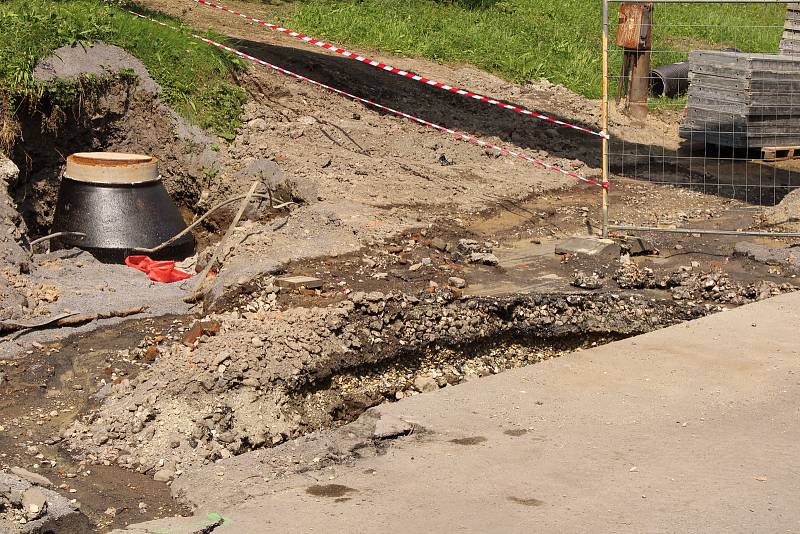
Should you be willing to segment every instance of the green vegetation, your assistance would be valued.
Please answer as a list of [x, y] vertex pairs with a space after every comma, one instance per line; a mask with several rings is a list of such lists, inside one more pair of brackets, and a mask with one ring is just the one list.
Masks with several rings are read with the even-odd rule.
[[[341, 43], [384, 50], [393, 53], [424, 57], [439, 61], [470, 63], [516, 82], [545, 78], [589, 97], [598, 97], [601, 89], [600, 57], [601, 4], [598, 0], [300, 0], [285, 20], [285, 25]], [[781, 4], [748, 4], [665, 5], [656, 5], [654, 51], [654, 63], [663, 64], [685, 59], [687, 50], [695, 48], [734, 46], [746, 51], [776, 52], [782, 31], [785, 5]], [[621, 52], [617, 49], [611, 53], [611, 74], [619, 73]], [[612, 4], [611, 24], [613, 33], [616, 26], [616, 4]]]
[[[447, 62], [467, 62], [517, 82], [546, 78], [591, 98], [600, 96], [600, 0], [301, 0], [288, 4], [280, 0], [267, 0], [276, 7], [276, 16], [288, 26], [341, 43]], [[182, 33], [135, 18], [118, 5], [95, 0], [6, 0], [0, 2], [0, 147], [19, 134], [12, 112], [23, 102], [34, 106], [45, 97], [62, 108], [101, 89], [107, 81], [87, 79], [72, 84], [41, 84], [32, 79], [32, 66], [61, 45], [85, 45], [98, 39], [124, 48], [140, 59], [163, 89], [162, 98], [188, 119], [229, 139], [235, 134], [246, 95], [234, 82], [236, 72], [246, 68], [241, 61], [224, 52], [189, 38], [187, 29]], [[656, 5], [654, 64], [684, 60], [689, 49], [734, 46], [747, 51], [775, 52], [780, 38], [784, 6], [780, 4], [747, 4], [663, 5]], [[622, 51], [612, 48], [611, 76], [619, 71]], [[612, 33], [616, 23], [616, 11], [611, 12]], [[178, 20], [157, 16], [178, 27]]]
[[[45, 97], [56, 106], [67, 106], [100, 89], [103, 82], [90, 77], [73, 83], [42, 84], [33, 79], [32, 70], [36, 61], [51, 54], [53, 50], [65, 45], [85, 46], [94, 41], [101, 40], [124, 48], [143, 62], [152, 76], [163, 88], [162, 98], [180, 113], [201, 126], [212, 129], [222, 136], [231, 139], [239, 125], [239, 118], [246, 95], [233, 81], [236, 72], [244, 69], [244, 64], [231, 55], [188, 37], [188, 32], [178, 32], [132, 16], [119, 7], [106, 4], [99, 0], [8, 0], [0, 3], [0, 124], [0, 136], [6, 140], [16, 132], [12, 111], [23, 102], [35, 106]], [[171, 25], [180, 26], [175, 20], [167, 20]], [[122, 72], [121, 78], [130, 76]]]

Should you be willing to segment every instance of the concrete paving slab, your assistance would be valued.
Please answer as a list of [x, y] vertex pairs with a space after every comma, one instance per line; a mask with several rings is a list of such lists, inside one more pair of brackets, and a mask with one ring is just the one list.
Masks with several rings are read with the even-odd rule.
[[596, 255], [601, 254], [617, 255], [621, 252], [618, 244], [612, 240], [589, 237], [572, 237], [556, 245], [554, 252], [559, 255], [568, 254]]

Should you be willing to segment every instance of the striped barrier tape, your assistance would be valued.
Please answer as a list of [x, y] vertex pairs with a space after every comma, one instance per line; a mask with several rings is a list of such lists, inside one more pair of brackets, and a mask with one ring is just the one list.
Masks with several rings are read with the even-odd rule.
[[[307, 82], [316, 86], [361, 103], [393, 114], [419, 124], [433, 128], [439, 131], [449, 133], [463, 140], [482, 147], [529, 162], [548, 170], [577, 179], [583, 182], [601, 187], [608, 187], [602, 183], [585, 177], [577, 173], [566, 170], [520, 152], [496, 145], [460, 131], [454, 130], [423, 119], [333, 87], [280, 67], [203, 36], [191, 33], [192, 37], [208, 44], [227, 51], [239, 57], [273, 70], [298, 80]], [[135, 16], [174, 30], [179, 31], [179, 29], [157, 20], [132, 11], [127, 11]]]
[[593, 135], [608, 139], [608, 134], [596, 131], [547, 116], [530, 110], [525, 107], [500, 101], [477, 93], [436, 81], [402, 69], [371, 59], [324, 41], [280, 26], [254, 17], [207, 0], [192, 0], [196, 3], [234, 15], [249, 21], [341, 55], [348, 58], [409, 79], [456, 94], [470, 98], [558, 125]]

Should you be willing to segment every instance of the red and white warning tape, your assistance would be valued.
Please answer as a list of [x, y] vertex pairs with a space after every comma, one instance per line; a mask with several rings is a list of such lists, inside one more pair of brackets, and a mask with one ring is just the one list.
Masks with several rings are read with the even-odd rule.
[[[541, 167], [579, 180], [596, 186], [605, 187], [603, 183], [589, 179], [577, 173], [569, 171], [522, 153], [484, 141], [474, 136], [436, 124], [426, 120], [352, 94], [317, 81], [272, 64], [213, 40], [196, 34], [190, 34], [194, 38], [216, 47], [227, 51], [239, 57], [289, 76], [335, 93], [366, 105], [374, 107], [423, 125], [451, 134], [463, 140], [477, 145], [483, 148], [493, 150], [505, 155], [513, 156]], [[129, 10], [132, 15], [178, 31], [179, 29], [157, 20]]]
[[596, 131], [547, 116], [530, 110], [525, 107], [500, 101], [477, 93], [436, 81], [402, 69], [371, 59], [324, 41], [251, 16], [216, 3], [205, 0], [192, 0], [199, 4], [238, 16], [244, 19], [336, 53], [351, 59], [412, 80], [456, 94], [470, 98], [562, 126], [607, 139], [610, 137], [605, 133]]

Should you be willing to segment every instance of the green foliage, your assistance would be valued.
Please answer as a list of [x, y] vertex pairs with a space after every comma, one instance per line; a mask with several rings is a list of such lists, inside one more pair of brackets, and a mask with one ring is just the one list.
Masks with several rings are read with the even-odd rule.
[[[246, 68], [242, 62], [229, 54], [190, 38], [188, 31], [175, 31], [132, 16], [120, 7], [97, 0], [8, 0], [0, 3], [0, 91], [13, 102], [26, 101], [34, 106], [44, 96], [57, 99], [56, 105], [64, 108], [77, 100], [102, 88], [100, 80], [81, 79], [75, 82], [39, 83], [33, 79], [32, 72], [35, 63], [63, 45], [88, 46], [95, 41], [102, 41], [122, 47], [142, 61], [163, 90], [162, 99], [192, 121], [229, 139], [235, 134], [245, 99], [245, 92], [232, 81], [235, 73]], [[117, 79], [133, 79], [133, 71], [121, 73]], [[181, 26], [175, 19], [164, 19], [174, 26]]]
[[[304, 0], [297, 3], [285, 22], [290, 27], [342, 43], [450, 62], [468, 62], [517, 82], [545, 78], [589, 97], [598, 98], [601, 89], [600, 14], [601, 2], [596, 0]], [[783, 22], [785, 4], [656, 4], [654, 49], [665, 52], [654, 54], [654, 63], [660, 64], [683, 60], [690, 48], [734, 46], [747, 51], [776, 52]], [[618, 51], [611, 55], [611, 74], [619, 72], [621, 55]], [[616, 24], [616, 11], [611, 14], [612, 29]]]

